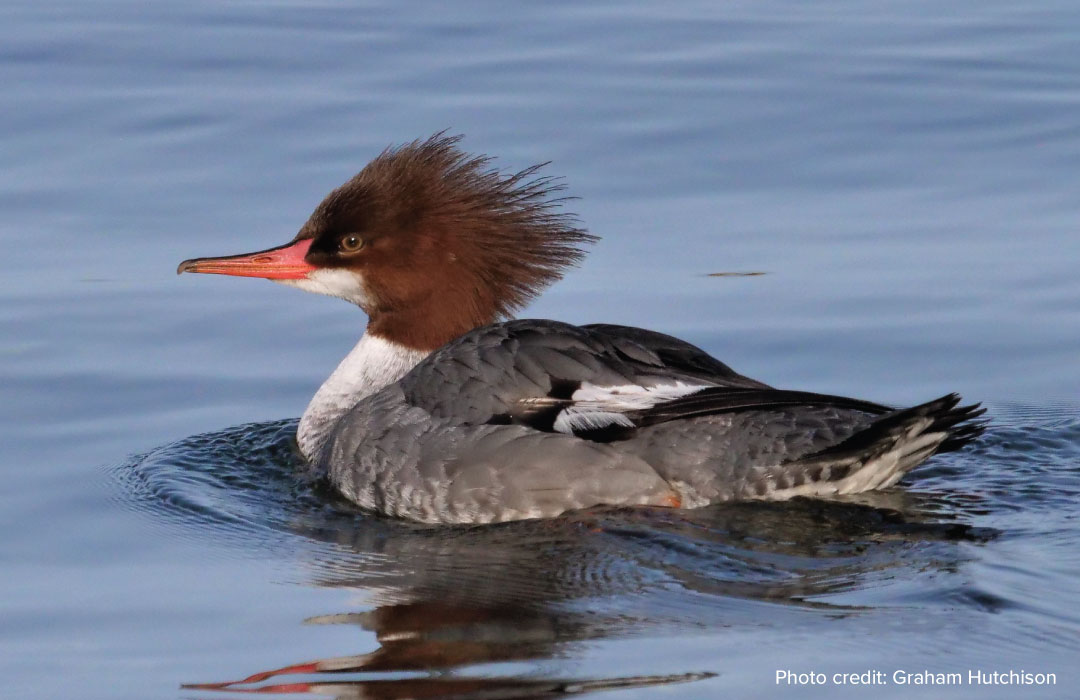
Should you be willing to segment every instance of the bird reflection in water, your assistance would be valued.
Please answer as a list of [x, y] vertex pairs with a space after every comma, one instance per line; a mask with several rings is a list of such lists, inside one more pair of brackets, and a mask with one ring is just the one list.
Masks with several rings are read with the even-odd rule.
[[[211, 525], [227, 539], [242, 530], [245, 547], [260, 539], [277, 544], [285, 536], [296, 548], [306, 584], [362, 593], [367, 610], [335, 611], [306, 621], [315, 624], [353, 624], [374, 634], [379, 647], [364, 653], [294, 663], [226, 682], [186, 684], [187, 688], [232, 693], [312, 693], [348, 698], [534, 698], [703, 680], [724, 671], [721, 658], [713, 668], [669, 668], [680, 659], [658, 658], [668, 673], [566, 673], [567, 662], [586, 658], [591, 642], [635, 636], [656, 639], [711, 633], [734, 627], [812, 628], [838, 616], [875, 614], [876, 609], [845, 603], [843, 593], [885, 580], [901, 588], [927, 571], [956, 568], [963, 555], [955, 540], [984, 540], [995, 533], [965, 525], [963, 497], [906, 490], [861, 495], [858, 501], [834, 502], [808, 500], [735, 504], [688, 511], [665, 509], [595, 510], [554, 519], [468, 527], [429, 527], [369, 516], [300, 478], [289, 443], [295, 422], [236, 427], [230, 435], [196, 436], [140, 457], [124, 474], [141, 507], [192, 524]], [[506, 664], [510, 675], [501, 675], [490, 665]], [[207, 512], [209, 502], [222, 512]]]

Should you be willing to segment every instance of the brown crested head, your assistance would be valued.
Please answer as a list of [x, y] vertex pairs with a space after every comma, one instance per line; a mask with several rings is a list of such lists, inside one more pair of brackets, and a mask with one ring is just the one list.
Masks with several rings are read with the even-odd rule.
[[[295, 286], [346, 298], [358, 303], [370, 315], [369, 331], [408, 347], [431, 350], [476, 327], [510, 316], [584, 257], [583, 245], [596, 239], [577, 226], [575, 216], [560, 210], [562, 186], [550, 177], [537, 177], [538, 165], [509, 175], [496, 170], [489, 157], [468, 155], [457, 147], [461, 137], [443, 133], [384, 151], [353, 178], [324, 198], [294, 240], [311, 242], [304, 259], [319, 271]], [[359, 287], [352, 293], [348, 289], [352, 278]]]
[[492, 167], [491, 158], [467, 155], [457, 147], [461, 137], [439, 134], [385, 151], [319, 205], [291, 243], [255, 253], [185, 260], [177, 271], [266, 278], [310, 291], [343, 298], [361, 306], [370, 316], [368, 331], [403, 346], [429, 351], [470, 330], [511, 315], [583, 257], [583, 246], [596, 239], [577, 226], [574, 216], [561, 210], [561, 186], [553, 178], [537, 176], [540, 165], [507, 175]]

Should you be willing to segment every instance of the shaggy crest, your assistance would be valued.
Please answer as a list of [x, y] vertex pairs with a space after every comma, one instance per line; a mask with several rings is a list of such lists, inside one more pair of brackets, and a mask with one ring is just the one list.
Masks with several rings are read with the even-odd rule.
[[[597, 239], [578, 226], [575, 215], [558, 210], [569, 197], [553, 197], [565, 188], [553, 177], [536, 175], [547, 162], [507, 175], [492, 166], [492, 158], [466, 154], [457, 147], [463, 136], [440, 132], [428, 138], [385, 150], [354, 177], [329, 195], [296, 237], [333, 238], [350, 226], [375, 237], [392, 236], [406, 243], [408, 250], [397, 249], [395, 259], [402, 267], [406, 262], [439, 281], [439, 293], [466, 307], [472, 327], [510, 316], [584, 257], [582, 246]], [[385, 279], [387, 288], [373, 291], [387, 311], [407, 305], [402, 297], [406, 279], [400, 274], [377, 276]], [[347, 265], [347, 261], [321, 260], [325, 265]]]

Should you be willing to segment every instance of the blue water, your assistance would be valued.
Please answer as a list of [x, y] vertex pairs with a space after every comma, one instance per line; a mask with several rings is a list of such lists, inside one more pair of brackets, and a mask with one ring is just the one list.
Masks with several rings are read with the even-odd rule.
[[[10, 1], [0, 6], [0, 462], [0, 686], [5, 697], [223, 698], [237, 689], [353, 697], [543, 697], [608, 690], [612, 697], [1074, 697], [1080, 681], [1080, 524], [1080, 6], [1056, 0], [1036, 5], [1004, 2], [632, 3], [47, 2]], [[854, 504], [756, 504], [675, 514], [600, 513], [543, 523], [435, 532], [363, 515], [295, 476], [289, 422], [363, 329], [363, 314], [343, 303], [252, 280], [174, 276], [181, 258], [261, 249], [289, 240], [320, 198], [386, 146], [447, 129], [466, 134], [465, 148], [494, 155], [507, 170], [549, 160], [577, 200], [571, 206], [602, 240], [584, 264], [530, 307], [527, 316], [635, 324], [686, 337], [745, 373], [776, 385], [905, 405], [956, 390], [989, 406], [994, 425], [974, 449], [934, 460], [892, 492]], [[1056, 686], [901, 686], [891, 681], [894, 670], [1055, 672]], [[777, 669], [800, 673], [885, 671], [891, 682], [871, 688], [776, 685]], [[207, 690], [180, 685], [223, 683], [318, 660], [336, 660]]]

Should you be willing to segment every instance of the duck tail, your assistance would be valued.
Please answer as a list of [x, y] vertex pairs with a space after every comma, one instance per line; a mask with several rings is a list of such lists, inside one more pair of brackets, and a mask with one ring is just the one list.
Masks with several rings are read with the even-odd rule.
[[937, 453], [958, 450], [979, 436], [986, 429], [987, 419], [979, 420], [986, 412], [979, 404], [960, 406], [961, 396], [953, 393], [923, 404], [882, 415], [865, 428], [839, 443], [816, 453], [802, 457], [785, 465], [788, 470], [797, 470], [804, 475], [804, 484], [786, 495], [828, 495], [849, 494], [891, 486], [901, 479], [903, 475]]

